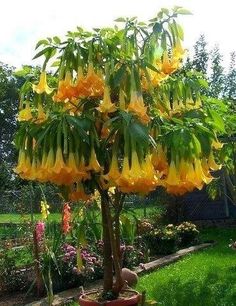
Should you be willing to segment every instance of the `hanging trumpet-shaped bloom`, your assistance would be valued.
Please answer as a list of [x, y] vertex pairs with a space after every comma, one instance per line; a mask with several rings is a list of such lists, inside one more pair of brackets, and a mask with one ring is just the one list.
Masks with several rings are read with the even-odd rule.
[[50, 180], [56, 184], [61, 185], [67, 185], [71, 184], [70, 177], [70, 175], [71, 169], [65, 164], [61, 148], [59, 147], [58, 147], [56, 152], [55, 163], [51, 169], [49, 169], [50, 176]]
[[123, 90], [121, 89], [120, 88], [119, 95], [119, 107], [121, 110], [125, 110], [126, 108], [125, 95]]
[[109, 171], [106, 175], [103, 175], [104, 180], [105, 179], [112, 184], [114, 184], [115, 181], [118, 180], [121, 174], [119, 170], [118, 162], [116, 154], [114, 153], [112, 156], [112, 158]]
[[[141, 84], [143, 90], [145, 90], [145, 91], [150, 89], [150, 85], [155, 88], [156, 87], [158, 87], [161, 83], [163, 81], [168, 78], [168, 75], [160, 71], [160, 72], [155, 71], [150, 69], [147, 69], [146, 72], [148, 74], [147, 76], [144, 72], [142, 75]], [[155, 66], [155, 63], [153, 63], [153, 66]]]
[[223, 147], [223, 143], [221, 143], [217, 140], [219, 139], [215, 140], [213, 140], [212, 143], [212, 147], [217, 150], [222, 148]]
[[97, 159], [95, 150], [96, 149], [92, 148], [91, 153], [89, 164], [87, 168], [89, 170], [96, 172], [100, 172], [102, 168], [101, 167]]
[[135, 91], [132, 91], [131, 94], [130, 102], [128, 106], [128, 111], [129, 111], [135, 114], [143, 124], [147, 124], [150, 120], [149, 116], [147, 114], [147, 108], [144, 104], [143, 98], [141, 94], [139, 94]]
[[90, 62], [88, 66], [88, 70], [87, 75], [82, 81], [78, 83], [77, 88], [80, 93], [83, 93], [84, 91], [84, 97], [88, 96], [93, 97], [100, 97], [103, 95], [104, 91], [104, 80], [102, 75], [101, 72], [99, 74], [94, 71], [94, 67], [92, 62]]
[[120, 190], [125, 193], [138, 193], [145, 194], [155, 189], [159, 183], [159, 179], [155, 170], [151, 162], [151, 156], [147, 155], [145, 159], [140, 162], [136, 151], [133, 150], [131, 158], [131, 167], [129, 166], [129, 162], [127, 157], [124, 158], [122, 171], [119, 177], [116, 181], [116, 183]]
[[84, 188], [82, 183], [76, 183], [76, 189], [72, 188], [71, 192], [69, 194], [69, 199], [74, 202], [81, 200], [82, 201], [86, 202], [90, 200], [91, 199], [91, 195], [85, 193]]
[[66, 102], [78, 97], [78, 94], [76, 89], [73, 85], [73, 81], [72, 76], [70, 71], [67, 71], [65, 75], [65, 76], [64, 80], [60, 80], [58, 84], [58, 88], [57, 93], [54, 94], [53, 98], [54, 102]]
[[202, 167], [201, 161], [198, 159], [196, 159], [194, 163], [195, 168], [196, 178], [198, 181], [202, 181], [207, 184], [208, 184], [212, 181], [213, 177], [211, 176], [209, 176], [209, 177], [205, 175], [203, 170]]
[[155, 169], [163, 175], [167, 175], [169, 166], [167, 160], [167, 158], [165, 152], [160, 144], [158, 144], [157, 147], [157, 149], [153, 152], [151, 160], [152, 160], [152, 163]]
[[222, 167], [222, 165], [215, 164], [217, 163], [215, 162], [212, 150], [211, 152], [208, 159], [208, 164], [210, 169], [216, 171], [216, 170], [220, 170]]
[[102, 101], [97, 109], [100, 112], [105, 114], [115, 112], [117, 108], [116, 108], [115, 104], [111, 102], [110, 94], [110, 90], [108, 86], [106, 86], [104, 90], [104, 96]]
[[25, 104], [25, 108], [19, 111], [18, 118], [17, 117], [18, 121], [28, 121], [32, 119], [33, 117], [31, 111], [31, 109], [29, 101], [26, 101]]
[[42, 71], [40, 75], [40, 79], [38, 84], [37, 85], [33, 85], [33, 91], [37, 93], [37, 94], [41, 94], [45, 92], [47, 94], [51, 94], [53, 90], [54, 89], [52, 89], [48, 86], [47, 81], [46, 71]]
[[141, 164], [142, 172], [142, 176], [140, 180], [140, 190], [143, 189], [143, 193], [147, 193], [155, 189], [158, 184], [159, 186], [159, 179], [158, 174], [160, 177], [160, 174], [156, 172], [153, 166], [151, 159], [151, 155], [147, 155], [145, 159], [146, 160], [143, 160]]
[[40, 123], [44, 122], [47, 118], [47, 117], [44, 111], [43, 107], [41, 103], [39, 103], [38, 107], [38, 111], [37, 120], [34, 122], [39, 123]]
[[178, 185], [180, 183], [180, 179], [179, 174], [176, 168], [175, 162], [172, 160], [170, 164], [168, 174], [165, 182], [166, 184], [171, 186]]
[[170, 56], [169, 56], [167, 51], [164, 51], [162, 60], [158, 60], [156, 63], [158, 68], [159, 68], [161, 72], [167, 75], [168, 75], [172, 73], [178, 69], [180, 65], [180, 63], [179, 59], [174, 58]]
[[178, 40], [173, 48], [172, 53], [173, 58], [177, 60], [179, 60], [183, 59], [186, 53], [186, 49], [183, 49], [183, 48], [179, 40]]

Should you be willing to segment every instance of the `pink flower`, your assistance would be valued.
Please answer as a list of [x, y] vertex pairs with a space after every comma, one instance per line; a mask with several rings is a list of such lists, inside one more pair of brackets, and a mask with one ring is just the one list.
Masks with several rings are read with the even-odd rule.
[[41, 241], [43, 238], [45, 230], [45, 223], [41, 221], [38, 221], [35, 226], [36, 238], [36, 239], [38, 243], [41, 242]]

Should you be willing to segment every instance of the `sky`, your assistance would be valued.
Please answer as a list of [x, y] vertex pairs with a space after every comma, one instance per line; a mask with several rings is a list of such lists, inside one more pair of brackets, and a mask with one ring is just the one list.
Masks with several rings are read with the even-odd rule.
[[123, 16], [128, 17], [137, 16], [140, 20], [145, 21], [155, 16], [158, 11], [163, 7], [170, 8], [176, 5], [181, 6], [191, 11], [193, 15], [180, 17], [180, 22], [183, 26], [185, 31], [185, 37], [184, 46], [188, 49], [191, 55], [193, 45], [200, 35], [204, 33], [209, 44], [209, 49], [213, 48], [215, 44], [219, 45], [221, 52], [224, 56], [225, 64], [227, 66], [229, 59], [229, 53], [236, 50], [236, 36], [235, 32], [236, 28], [235, 18], [236, 4], [236, 0], [129, 0], [84, 0], [41, 0], [37, 1], [29, 0], [7, 0], [1, 2], [0, 33], [0, 61], [19, 68], [23, 64], [37, 65], [38, 62], [31, 60], [35, 54], [35, 46], [38, 40], [52, 36], [63, 36], [69, 30], [75, 30], [77, 25], [90, 29], [94, 27], [111, 26], [114, 19]]

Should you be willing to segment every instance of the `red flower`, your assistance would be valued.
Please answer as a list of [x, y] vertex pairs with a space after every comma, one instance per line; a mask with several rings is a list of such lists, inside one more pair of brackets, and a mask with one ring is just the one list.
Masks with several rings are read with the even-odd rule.
[[63, 207], [62, 224], [62, 229], [64, 234], [66, 234], [70, 231], [71, 227], [70, 225], [71, 213], [71, 209], [69, 205], [69, 203], [65, 203]]

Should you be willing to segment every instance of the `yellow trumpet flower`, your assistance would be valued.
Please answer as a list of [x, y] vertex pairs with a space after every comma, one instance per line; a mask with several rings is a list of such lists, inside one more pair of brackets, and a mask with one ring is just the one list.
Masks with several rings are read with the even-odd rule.
[[137, 93], [136, 91], [132, 91], [131, 94], [130, 102], [128, 106], [128, 111], [132, 112], [137, 115], [140, 120], [143, 124], [147, 124], [150, 120], [149, 116], [147, 114], [147, 107], [145, 107], [142, 95]]
[[36, 123], [40, 123], [44, 122], [47, 118], [47, 117], [44, 111], [43, 107], [41, 103], [39, 103], [38, 108], [38, 113]]
[[114, 112], [116, 111], [116, 107], [114, 103], [111, 102], [110, 94], [110, 90], [109, 87], [106, 86], [104, 90], [104, 95], [103, 100], [100, 104], [98, 108], [97, 106], [97, 110], [101, 112], [101, 113], [105, 113], [105, 114]]
[[91, 170], [95, 172], [100, 172], [102, 168], [101, 167], [97, 159], [95, 150], [93, 149], [95, 148], [92, 148], [91, 153], [90, 160], [89, 164], [87, 168], [89, 170]]
[[215, 162], [212, 150], [211, 152], [208, 159], [208, 163], [209, 167], [211, 170], [216, 170], [214, 171], [219, 170], [222, 168], [222, 165], [215, 164], [217, 163]]
[[171, 186], [178, 185], [180, 182], [180, 177], [178, 172], [176, 168], [175, 162], [172, 160], [170, 164], [168, 173], [165, 183]]
[[26, 154], [25, 150], [20, 149], [19, 151], [18, 162], [17, 167], [14, 168], [14, 172], [18, 174], [22, 173], [25, 169], [26, 158]]
[[109, 172], [105, 175], [103, 175], [103, 178], [107, 180], [107, 181], [111, 181], [112, 183], [116, 181], [120, 176], [121, 174], [119, 170], [118, 162], [116, 154], [113, 154], [112, 158]]
[[183, 48], [179, 40], [178, 40], [174, 47], [172, 52], [173, 56], [173, 58], [178, 59], [178, 60], [183, 58], [186, 53], [186, 49], [183, 49]]
[[180, 65], [180, 63], [178, 59], [172, 57], [172, 58], [168, 56], [168, 52], [166, 51], [164, 51], [162, 61], [158, 60], [157, 63], [158, 68], [159, 66], [160, 71], [167, 75], [171, 74], [172, 73], [178, 69]]
[[31, 111], [30, 103], [27, 100], [25, 103], [25, 108], [19, 111], [18, 117], [18, 121], [28, 121], [32, 119], [33, 117]]
[[217, 150], [222, 148], [223, 147], [223, 143], [221, 143], [217, 140], [219, 139], [215, 140], [213, 140], [212, 143], [212, 147]]
[[52, 89], [48, 86], [47, 81], [46, 71], [42, 71], [40, 75], [40, 79], [38, 84], [36, 86], [34, 83], [33, 87], [33, 91], [37, 93], [37, 94], [41, 94], [45, 92], [47, 95], [48, 93], [48, 95], [52, 93], [53, 89]]
[[76, 185], [76, 189], [71, 191], [69, 194], [69, 199], [74, 202], [81, 200], [86, 202], [91, 199], [91, 195], [85, 193], [84, 188], [82, 183], [78, 183], [77, 181]]
[[198, 159], [196, 159], [194, 163], [196, 176], [196, 180], [200, 182], [202, 181], [203, 182], [207, 184], [208, 184], [212, 181], [213, 177], [209, 177], [205, 175], [203, 170], [202, 168], [201, 161]]

